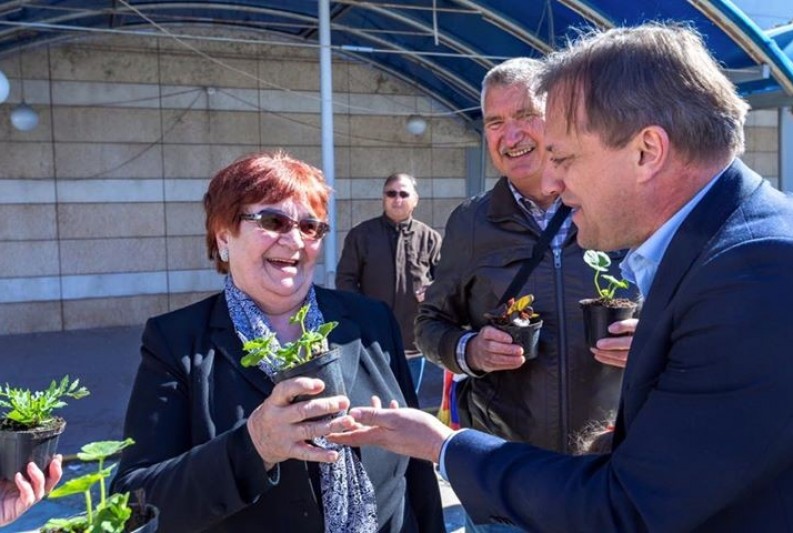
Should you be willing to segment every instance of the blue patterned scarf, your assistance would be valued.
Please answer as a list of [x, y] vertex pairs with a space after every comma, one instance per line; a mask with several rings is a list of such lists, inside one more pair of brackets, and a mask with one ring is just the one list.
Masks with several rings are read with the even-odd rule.
[[[334, 444], [322, 437], [312, 441], [316, 446], [339, 451], [339, 459], [334, 463], [320, 463], [321, 490], [325, 525], [325, 533], [373, 533], [377, 531], [377, 511], [374, 488], [362, 464], [351, 448]], [[234, 326], [242, 342], [258, 337], [266, 336], [273, 330], [267, 317], [252, 299], [234, 285], [231, 276], [227, 276], [225, 282], [225, 296]], [[317, 304], [315, 291], [312, 285], [306, 299], [309, 309], [306, 319], [306, 327], [310, 329], [316, 328], [325, 321]], [[260, 368], [271, 378], [279, 369], [262, 360]], [[275, 338], [276, 348], [279, 342]]]

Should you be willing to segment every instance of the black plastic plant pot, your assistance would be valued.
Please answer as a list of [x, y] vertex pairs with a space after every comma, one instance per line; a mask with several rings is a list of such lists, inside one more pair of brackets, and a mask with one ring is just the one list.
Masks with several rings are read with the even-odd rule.
[[538, 355], [538, 348], [540, 331], [543, 323], [541, 319], [539, 321], [530, 323], [528, 326], [520, 326], [512, 324], [504, 325], [493, 325], [497, 328], [510, 334], [513, 340], [513, 344], [517, 344], [523, 347], [525, 360], [530, 360], [535, 359]]
[[324, 353], [302, 364], [277, 373], [273, 376], [273, 380], [276, 384], [287, 379], [294, 378], [299, 376], [320, 379], [325, 383], [325, 388], [321, 393], [314, 395], [301, 395], [296, 397], [293, 402], [305, 401], [314, 398], [320, 398], [346, 394], [343, 378], [339, 348]]
[[586, 343], [591, 347], [595, 347], [598, 340], [603, 338], [621, 336], [612, 334], [608, 330], [608, 326], [615, 322], [627, 319], [632, 318], [637, 307], [636, 303], [623, 298], [610, 300], [608, 307], [601, 299], [585, 299], [578, 302], [583, 311]]
[[0, 480], [12, 480], [16, 472], [22, 472], [27, 478], [27, 464], [32, 461], [46, 474], [48, 466], [56, 452], [60, 435], [65, 429], [66, 421], [57, 416], [52, 422], [44, 426], [25, 430], [0, 429]]
[[151, 504], [147, 504], [142, 507], [137, 504], [129, 504], [132, 510], [132, 514], [125, 526], [125, 530], [131, 533], [153, 533], [157, 531], [159, 519], [159, 508]]

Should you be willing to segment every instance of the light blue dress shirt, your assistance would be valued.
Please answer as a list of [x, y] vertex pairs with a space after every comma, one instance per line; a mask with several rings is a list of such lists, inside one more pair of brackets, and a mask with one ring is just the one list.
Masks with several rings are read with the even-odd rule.
[[643, 297], [647, 297], [656, 273], [662, 259], [671, 241], [682, 223], [725, 171], [727, 167], [725, 167], [702, 188], [697, 194], [669, 219], [644, 242], [639, 246], [630, 250], [620, 264], [621, 273], [623, 278], [629, 281], [637, 287]]

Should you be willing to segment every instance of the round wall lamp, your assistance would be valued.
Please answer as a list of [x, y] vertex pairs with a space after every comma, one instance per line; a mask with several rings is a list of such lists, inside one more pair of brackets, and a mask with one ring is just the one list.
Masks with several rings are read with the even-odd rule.
[[0, 70], [0, 104], [2, 104], [7, 98], [9, 94], [10, 90], [10, 86], [9, 81], [6, 75]]
[[426, 130], [427, 126], [427, 121], [422, 117], [418, 115], [410, 115], [407, 120], [406, 124], [406, 128], [409, 133], [415, 136], [419, 136], [423, 134]]
[[12, 124], [17, 130], [25, 132], [33, 130], [38, 125], [39, 119], [38, 113], [31, 107], [23, 101], [13, 108], [10, 114], [10, 117]]

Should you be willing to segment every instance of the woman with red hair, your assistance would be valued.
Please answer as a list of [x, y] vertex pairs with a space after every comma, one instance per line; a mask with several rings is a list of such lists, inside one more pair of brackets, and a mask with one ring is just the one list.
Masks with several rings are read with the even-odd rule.
[[[312, 283], [323, 236], [331, 230], [326, 220], [330, 191], [319, 169], [280, 153], [247, 155], [215, 175], [204, 198], [208, 255], [225, 278], [225, 290], [191, 306], [148, 320], [143, 336], [142, 357], [128, 409], [124, 433], [137, 443], [123, 452], [114, 490], [145, 489], [147, 500], [160, 508], [160, 528], [165, 531], [363, 532], [444, 531], [439, 492], [432, 465], [373, 448], [360, 450], [328, 443], [323, 436], [350, 428], [351, 417], [327, 417], [355, 405], [368, 405], [373, 395], [413, 406], [417, 405], [397, 323], [385, 304], [354, 294], [324, 289]], [[297, 396], [318, 394], [324, 386], [318, 379], [296, 378], [273, 384], [274, 367], [242, 368], [242, 340], [274, 334], [279, 345], [296, 340], [302, 328], [288, 319], [308, 304], [307, 328], [334, 320], [340, 324], [329, 334], [330, 347], [340, 349], [347, 395], [293, 402]]]

